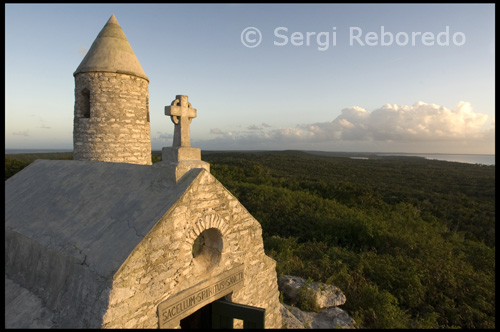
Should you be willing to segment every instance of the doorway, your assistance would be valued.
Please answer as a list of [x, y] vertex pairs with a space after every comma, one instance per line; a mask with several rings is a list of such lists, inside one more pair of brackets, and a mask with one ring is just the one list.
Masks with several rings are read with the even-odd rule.
[[192, 314], [184, 318], [180, 322], [181, 329], [194, 329], [211, 328], [212, 324], [211, 321], [212, 307], [211, 303], [201, 308]]
[[197, 311], [181, 320], [180, 325], [182, 329], [197, 329], [218, 328], [233, 329], [234, 325], [234, 319], [243, 320], [243, 329], [251, 328], [253, 329], [264, 328], [265, 316], [265, 309], [230, 302], [222, 298], [221, 298], [197, 310]]

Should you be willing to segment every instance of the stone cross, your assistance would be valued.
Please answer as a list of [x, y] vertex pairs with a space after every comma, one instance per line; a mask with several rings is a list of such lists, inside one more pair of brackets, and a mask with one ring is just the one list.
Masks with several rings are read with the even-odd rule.
[[192, 108], [191, 104], [188, 101], [188, 96], [184, 95], [176, 95], [176, 99], [172, 101], [171, 106], [165, 106], [165, 115], [169, 115], [171, 119], [175, 126], [174, 129], [173, 145], [172, 146], [173, 148], [180, 147], [190, 147], [190, 130], [189, 126], [192, 120], [192, 119], [196, 117], [196, 109]]

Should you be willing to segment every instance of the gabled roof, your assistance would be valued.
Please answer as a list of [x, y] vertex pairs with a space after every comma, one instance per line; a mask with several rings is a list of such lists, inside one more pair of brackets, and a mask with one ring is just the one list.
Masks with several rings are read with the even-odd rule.
[[115, 16], [113, 14], [100, 32], [86, 55], [73, 75], [75, 76], [79, 73], [90, 72], [108, 72], [128, 74], [144, 78], [149, 81], [127, 39]]
[[17, 233], [48, 248], [57, 250], [65, 255], [70, 255], [85, 263], [89, 268], [102, 276], [111, 277], [164, 214], [178, 201], [203, 170], [195, 169], [186, 174], [180, 182], [167, 184], [162, 179], [161, 168], [154, 165], [139, 165], [120, 163], [66, 160], [37, 160], [5, 182], [5, 231]]

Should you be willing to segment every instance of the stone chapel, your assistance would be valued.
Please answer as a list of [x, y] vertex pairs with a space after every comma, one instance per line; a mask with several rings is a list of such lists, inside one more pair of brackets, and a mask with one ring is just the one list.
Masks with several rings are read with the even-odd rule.
[[190, 146], [189, 124], [198, 114], [186, 95], [177, 95], [164, 111], [174, 124], [173, 146], [162, 148], [162, 162], [151, 164], [148, 80], [114, 14], [105, 25], [75, 72], [74, 141], [74, 160], [38, 160], [5, 181], [5, 328], [238, 328], [282, 328], [275, 261], [265, 255], [260, 224], [222, 184], [210, 174], [209, 164], [201, 160], [201, 150]]

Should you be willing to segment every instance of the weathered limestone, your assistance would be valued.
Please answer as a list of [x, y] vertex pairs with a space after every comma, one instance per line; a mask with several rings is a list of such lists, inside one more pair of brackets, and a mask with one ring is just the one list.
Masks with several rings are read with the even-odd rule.
[[282, 275], [279, 280], [279, 289], [283, 292], [284, 296], [292, 302], [297, 302], [298, 300], [299, 292], [301, 288], [305, 287], [320, 310], [321, 309], [343, 305], [346, 301], [346, 297], [338, 287], [323, 283], [315, 282], [309, 283], [304, 279], [296, 276]]
[[6, 276], [5, 281], [5, 301], [6, 315], [9, 319], [9, 328], [20, 328], [24, 327], [27, 321], [32, 322], [31, 327], [36, 328], [50, 328], [52, 325], [52, 315], [51, 311], [44, 307], [40, 299], [27, 290], [21, 287], [8, 278]]
[[74, 140], [74, 160], [82, 160], [129, 163], [151, 165], [151, 151], [148, 84], [149, 80], [145, 74], [116, 19], [113, 15], [102, 29], [85, 57], [75, 72], [75, 98], [73, 142]]
[[[311, 312], [303, 311], [295, 307], [284, 304], [284, 307], [287, 312], [285, 317], [287, 317], [283, 324], [286, 329], [296, 328], [317, 329], [355, 329], [355, 322], [345, 311], [338, 307], [326, 308], [317, 313], [315, 312]], [[304, 327], [300, 327], [301, 324]]]
[[120, 73], [140, 77], [149, 81], [146, 75], [116, 18], [113, 14], [98, 35], [84, 58], [75, 72], [74, 75], [87, 72], [103, 72]]
[[161, 164], [171, 181], [177, 181], [187, 172], [193, 168], [202, 168], [210, 171], [209, 164], [201, 160], [201, 150], [190, 146], [190, 130], [189, 126], [193, 118], [195, 118], [197, 113], [195, 108], [194, 110], [188, 100], [188, 96], [184, 95], [177, 95], [175, 100], [169, 106], [165, 106], [165, 115], [170, 116], [172, 121], [175, 125], [174, 130], [174, 135], [172, 147], [164, 147], [162, 150], [162, 160]]
[[351, 329], [355, 328], [355, 322], [345, 311], [338, 307], [346, 302], [346, 297], [338, 287], [320, 282], [309, 282], [302, 278], [294, 276], [284, 275], [279, 278], [279, 289], [283, 295], [284, 300], [289, 303], [300, 303], [299, 296], [306, 296], [315, 303], [318, 312], [314, 312], [304, 311], [294, 306], [283, 304], [281, 310], [283, 321], [283, 327], [288, 329], [303, 328], [311, 329], [322, 328], [334, 328]]
[[[154, 327], [158, 325], [157, 309], [159, 304], [183, 290], [190, 289], [204, 280], [210, 280], [241, 264], [244, 266], [244, 287], [234, 292], [231, 297], [232, 302], [266, 308], [266, 327], [281, 327], [281, 318], [279, 310], [279, 298], [274, 261], [265, 256], [262, 241], [262, 233], [260, 225], [208, 172], [202, 171], [184, 195], [145, 238], [129, 257], [126, 266], [121, 268], [114, 277], [113, 289], [133, 289], [127, 301], [119, 294], [110, 296], [110, 306], [104, 318], [103, 327], [116, 328], [121, 326], [143, 328]], [[212, 260], [210, 254], [197, 256], [193, 256], [193, 248], [197, 238], [208, 230], [216, 230], [223, 244], [218, 257]], [[188, 315], [192, 311], [186, 311], [173, 322], [169, 322], [169, 327], [178, 327], [180, 318]]]
[[[243, 267], [243, 286], [226, 296], [230, 301], [266, 309], [265, 326], [269, 328], [281, 328], [281, 320], [278, 285], [274, 261], [264, 254], [261, 226], [235, 198], [205, 169], [191, 169], [177, 183], [165, 182], [161, 167], [115, 163], [98, 163], [86, 161], [46, 161], [38, 160], [6, 181], [5, 248], [5, 268], [6, 276], [37, 297], [52, 316], [52, 327], [129, 328], [157, 328], [159, 324], [158, 306], [181, 292], [195, 290], [203, 282], [210, 286], [210, 281], [239, 266]], [[167, 326], [179, 327], [179, 321], [190, 312], [186, 310]], [[6, 327], [13, 327], [12, 318], [6, 311]], [[24, 321], [24, 327], [33, 326], [31, 321]], [[13, 311], [12, 302], [5, 305]]]
[[[151, 166], [148, 97], [148, 80], [113, 15], [99, 35], [75, 73], [74, 161], [38, 160], [5, 181], [5, 328], [176, 328], [195, 325], [203, 312], [218, 305], [258, 312], [259, 323], [243, 317], [248, 323], [264, 324], [266, 328], [281, 328], [282, 323], [275, 261], [265, 255], [260, 225], [227, 189], [210, 174], [209, 164], [201, 160], [201, 150], [190, 146], [189, 124], [196, 115], [186, 96], [178, 95], [166, 112], [175, 124], [174, 141], [172, 148], [163, 148], [163, 161]], [[235, 327], [243, 327], [242, 319], [234, 320], [219, 313], [219, 317]]]
[[190, 131], [189, 126], [192, 120], [192, 119], [196, 117], [196, 109], [192, 108], [191, 104], [188, 100], [188, 96], [182, 95], [177, 95], [175, 100], [171, 102], [171, 106], [165, 106], [165, 115], [169, 115], [171, 119], [175, 126], [174, 130], [173, 147], [177, 148], [180, 147], [190, 147]]
[[292, 313], [288, 308], [290, 306], [285, 306], [285, 305], [281, 303], [280, 306], [280, 310], [282, 317], [282, 328], [285, 329], [304, 329], [306, 328], [305, 323], [301, 321], [294, 315]]

